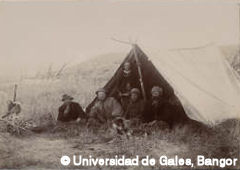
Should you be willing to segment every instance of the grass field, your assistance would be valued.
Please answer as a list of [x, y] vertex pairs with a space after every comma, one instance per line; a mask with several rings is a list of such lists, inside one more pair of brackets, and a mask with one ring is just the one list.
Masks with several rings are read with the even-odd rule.
[[[74, 154], [87, 156], [91, 155], [95, 157], [113, 157], [116, 155], [124, 155], [128, 157], [133, 157], [137, 155], [144, 157], [148, 155], [157, 159], [163, 155], [170, 157], [177, 155], [184, 158], [191, 158], [195, 163], [197, 155], [203, 155], [207, 157], [224, 158], [239, 158], [240, 131], [239, 126], [240, 121], [234, 120], [228, 120], [212, 128], [206, 129], [199, 129], [189, 126], [176, 127], [170, 131], [169, 129], [161, 130], [150, 130], [153, 132], [148, 136], [136, 136], [129, 139], [117, 139], [116, 141], [110, 142], [114, 137], [110, 132], [100, 132], [97, 134], [91, 131], [84, 126], [70, 125], [66, 131], [53, 133], [49, 132], [41, 134], [27, 134], [20, 136], [16, 136], [1, 132], [0, 135], [0, 168], [43, 169], [43, 168], [56, 169], [65, 168], [60, 163], [60, 159], [62, 155], [72, 155]], [[22, 113], [25, 119], [33, 119], [37, 124], [42, 125], [47, 124], [49, 121], [41, 117], [49, 113], [56, 119], [58, 107], [61, 103], [60, 99], [62, 94], [66, 93], [72, 95], [84, 108], [94, 98], [95, 90], [105, 84], [109, 79], [122, 60], [125, 55], [116, 54], [112, 54], [104, 57], [108, 57], [104, 63], [96, 59], [68, 69], [64, 73], [59, 79], [24, 79], [18, 82], [18, 94], [17, 99], [22, 105]], [[6, 82], [0, 84], [0, 113], [3, 114], [6, 108], [6, 100], [12, 98], [13, 88], [14, 82]], [[144, 169], [147, 167], [138, 167], [134, 169]], [[73, 165], [66, 168], [76, 168]], [[110, 59], [113, 55], [118, 57]], [[84, 169], [87, 167], [76, 167]], [[240, 164], [238, 166], [234, 168], [240, 168]], [[127, 167], [124, 169], [133, 169]], [[156, 169], [160, 167], [155, 166]]]

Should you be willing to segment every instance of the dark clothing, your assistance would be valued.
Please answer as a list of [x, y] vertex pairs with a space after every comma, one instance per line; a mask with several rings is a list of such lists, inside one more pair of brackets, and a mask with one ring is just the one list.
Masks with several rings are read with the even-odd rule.
[[144, 117], [147, 122], [149, 122], [155, 120], [157, 120], [167, 122], [171, 129], [175, 124], [179, 124], [183, 123], [188, 120], [188, 118], [185, 113], [183, 109], [179, 106], [177, 101], [172, 98], [168, 100], [162, 99], [158, 100], [158, 102], [153, 101], [155, 100], [150, 100], [147, 105], [144, 113]]
[[146, 103], [146, 108], [144, 113], [145, 120], [149, 122], [154, 120], [158, 120], [167, 121], [167, 120], [169, 117], [169, 104], [163, 99], [159, 99], [158, 101], [152, 100], [148, 101], [147, 105]]
[[[124, 111], [126, 111], [128, 103], [129, 103], [130, 99], [130, 90], [133, 88], [140, 88], [139, 77], [136, 71], [137, 70], [132, 70], [129, 72], [124, 72], [124, 70], [123, 69], [120, 75], [119, 79], [117, 83], [117, 91], [125, 95], [119, 96], [117, 96], [117, 99], [120, 101]], [[130, 87], [127, 87], [128, 86]]]
[[120, 98], [122, 99], [120, 99], [123, 110], [124, 111], [126, 111], [128, 104], [129, 106], [130, 98], [130, 91], [128, 92], [122, 92], [121, 97]]
[[59, 112], [57, 120], [59, 121], [66, 122], [73, 121], [78, 119], [78, 117], [83, 118], [85, 117], [85, 113], [82, 108], [78, 103], [74, 102], [68, 102], [70, 103], [65, 103], [61, 106], [59, 108]]
[[121, 92], [126, 92], [126, 87], [128, 82], [130, 84], [131, 88], [137, 88], [139, 87], [138, 83], [139, 85], [139, 77], [137, 73], [133, 71], [129, 72], [130, 73], [125, 73], [123, 70], [120, 76], [120, 78], [118, 82], [118, 90]]
[[143, 100], [139, 100], [135, 102], [130, 101], [130, 102], [127, 107], [125, 114], [125, 118], [128, 119], [141, 119], [143, 115], [144, 109], [144, 102]]

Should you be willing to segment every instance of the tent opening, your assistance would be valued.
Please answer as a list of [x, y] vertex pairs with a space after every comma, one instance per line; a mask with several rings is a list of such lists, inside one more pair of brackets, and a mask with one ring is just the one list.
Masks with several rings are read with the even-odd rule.
[[[158, 115], [158, 119], [166, 122], [171, 125], [181, 123], [181, 124], [185, 122], [189, 119], [185, 112], [181, 103], [177, 96], [174, 94], [174, 90], [168, 82], [164, 78], [149, 59], [145, 53], [140, 49], [138, 45], [133, 45], [132, 50], [128, 54], [111, 79], [107, 83], [104, 87], [108, 92], [108, 96], [114, 97], [118, 102], [123, 104], [119, 95], [119, 90], [125, 86], [122, 82], [123, 76], [123, 71], [124, 63], [130, 63], [133, 77], [131, 79], [131, 88], [138, 88], [141, 92], [141, 99], [145, 101], [144, 103], [146, 104], [151, 101], [152, 96], [151, 95], [151, 90], [154, 86], [158, 86], [163, 89], [163, 93], [162, 97], [166, 104], [166, 108], [167, 112], [162, 113], [162, 115]], [[148, 122], [154, 120], [152, 113], [149, 113], [145, 108], [142, 118], [144, 122]], [[88, 114], [97, 99], [95, 98], [89, 105], [86, 110]]]

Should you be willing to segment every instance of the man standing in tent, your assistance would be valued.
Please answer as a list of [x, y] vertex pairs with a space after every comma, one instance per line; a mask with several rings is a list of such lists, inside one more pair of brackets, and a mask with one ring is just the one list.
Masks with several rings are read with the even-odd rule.
[[126, 111], [127, 104], [129, 103], [130, 97], [130, 90], [133, 88], [137, 88], [139, 87], [139, 83], [138, 76], [136, 73], [136, 72], [131, 65], [131, 63], [129, 62], [124, 62], [122, 72], [119, 78], [118, 85], [118, 90], [121, 103], [124, 111]]
[[143, 99], [142, 101], [140, 97], [141, 96], [140, 94], [140, 90], [137, 88], [133, 88], [131, 91], [130, 101], [127, 107], [126, 111], [124, 115], [125, 118], [130, 120], [131, 121], [131, 125], [139, 124], [142, 118], [144, 110], [144, 106], [145, 106]]
[[114, 118], [122, 116], [123, 112], [122, 108], [120, 104], [117, 100], [112, 97], [108, 97], [107, 95], [107, 91], [105, 89], [101, 88], [100, 89], [96, 91], [97, 99], [95, 103], [91, 109], [89, 115], [88, 125], [91, 126], [98, 127], [103, 125], [107, 125], [109, 128], [112, 124], [112, 121]]
[[65, 94], [62, 96], [62, 100], [63, 104], [59, 107], [59, 112], [57, 120], [61, 122], [65, 122], [78, 121], [83, 118], [85, 118], [85, 113], [82, 108], [78, 103], [72, 101], [73, 99], [74, 98], [66, 94]]

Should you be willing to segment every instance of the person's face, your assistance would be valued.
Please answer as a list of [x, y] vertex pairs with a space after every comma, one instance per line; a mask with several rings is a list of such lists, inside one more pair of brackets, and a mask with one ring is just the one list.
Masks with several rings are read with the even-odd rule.
[[127, 63], [124, 63], [124, 68], [123, 66], [124, 70], [130, 70], [131, 66], [129, 62], [125, 62]]
[[70, 99], [66, 99], [62, 102], [64, 103], [68, 103], [72, 101]]
[[139, 95], [135, 93], [131, 93], [131, 99], [133, 102], [137, 101], [139, 96], [137, 96]]
[[161, 97], [162, 97], [162, 91], [155, 91], [153, 92], [152, 93], [152, 97], [156, 98]]
[[103, 101], [106, 97], [106, 93], [104, 92], [98, 92], [97, 96], [98, 100], [99, 100]]

